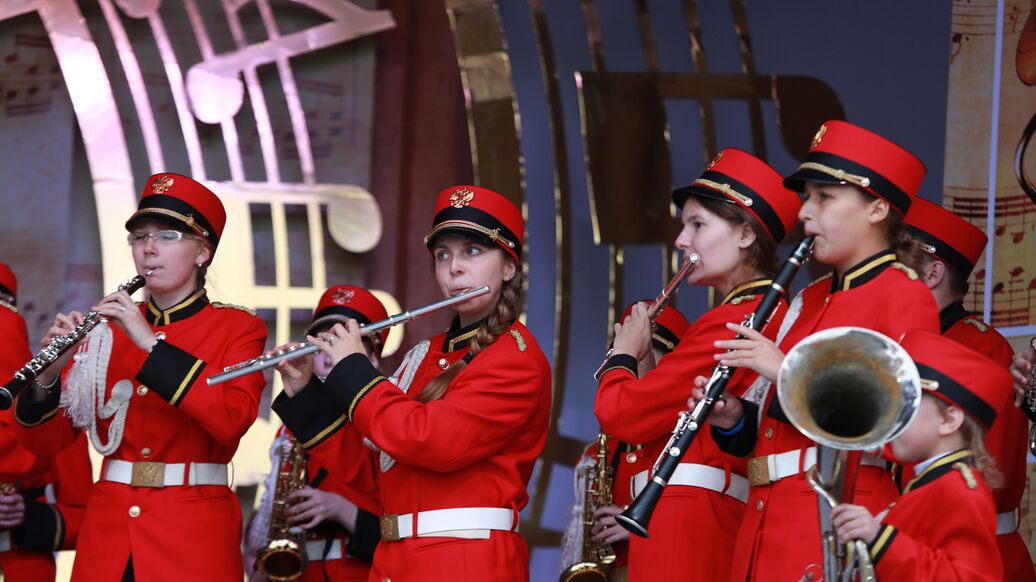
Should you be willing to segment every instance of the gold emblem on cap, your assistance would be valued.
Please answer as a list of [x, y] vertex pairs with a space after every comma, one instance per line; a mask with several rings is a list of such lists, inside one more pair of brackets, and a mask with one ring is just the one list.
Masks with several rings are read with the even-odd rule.
[[353, 290], [349, 289], [338, 289], [333, 293], [332, 297], [332, 301], [337, 304], [342, 305], [350, 302], [353, 298], [355, 294]]
[[714, 165], [718, 163], [723, 156], [723, 152], [721, 151], [707, 164], [706, 169], [711, 169]]
[[827, 130], [826, 125], [821, 125], [814, 136], [812, 140], [810, 150], [816, 149], [821, 142]]
[[452, 193], [449, 200], [451, 205], [455, 208], [462, 208], [469, 205], [475, 195], [473, 191], [466, 189], [458, 189]]
[[169, 175], [159, 175], [152, 183], [152, 193], [157, 194], [165, 194], [174, 183], [173, 177]]

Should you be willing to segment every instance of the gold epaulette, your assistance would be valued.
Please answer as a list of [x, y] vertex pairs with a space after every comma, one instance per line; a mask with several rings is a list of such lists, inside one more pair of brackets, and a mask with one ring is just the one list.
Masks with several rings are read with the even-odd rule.
[[515, 329], [510, 329], [509, 332], [514, 339], [520, 352], [526, 352], [527, 346], [525, 339], [519, 331]]
[[250, 308], [234, 304], [225, 303], [219, 302], [211, 302], [212, 308], [222, 309], [226, 308], [239, 310], [247, 313], [253, 316], [256, 316], [256, 311]]
[[902, 271], [911, 280], [918, 280], [919, 277], [915, 270], [908, 266], [900, 262], [896, 261], [891, 264], [890, 267], [897, 270]]
[[953, 468], [960, 472], [968, 489], [973, 490], [977, 489], [977, 481], [970, 467], [966, 464], [962, 462], [954, 463]]
[[3, 300], [0, 300], [0, 307], [8, 309], [14, 313], [19, 313], [19, 311], [16, 306]]
[[976, 318], [966, 318], [961, 321], [966, 325], [970, 325], [978, 329], [980, 332], [985, 333], [989, 330], [989, 326], [981, 320]]
[[751, 301], [759, 297], [759, 295], [745, 295], [743, 296], [735, 297], [728, 302], [729, 305], [738, 305], [744, 302]]

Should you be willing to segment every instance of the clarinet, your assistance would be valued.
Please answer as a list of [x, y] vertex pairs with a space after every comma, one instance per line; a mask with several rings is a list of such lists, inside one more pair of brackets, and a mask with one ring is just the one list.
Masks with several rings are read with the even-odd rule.
[[[666, 486], [685, 454], [707, 420], [715, 404], [719, 400], [736, 368], [718, 364], [713, 369], [705, 388], [705, 394], [692, 410], [682, 412], [669, 440], [653, 467], [651, 477], [646, 486], [626, 510], [615, 518], [624, 529], [643, 538], [648, 538], [648, 525], [655, 508]], [[815, 236], [811, 235], [804, 238], [781, 267], [766, 293], [755, 310], [745, 318], [742, 325], [757, 331], [763, 329], [775, 313], [780, 297], [787, 294], [787, 289], [795, 275], [808, 258]]]
[[[96, 311], [89, 311], [84, 316], [83, 321], [76, 325], [73, 330], [64, 335], [54, 337], [41, 351], [14, 374], [13, 378], [0, 389], [0, 410], [5, 410], [11, 407], [14, 399], [19, 393], [30, 385], [45, 371], [88, 334], [95, 327], [106, 320], [103, 315]], [[116, 291], [125, 291], [131, 295], [145, 285], [147, 276], [150, 272], [146, 276], [138, 275], [118, 287]]]
[[[1036, 421], [1036, 362], [1032, 362], [1032, 366], [1030, 369], [1027, 379], [1025, 396], [1023, 404], [1023, 412], [1032, 420]], [[1035, 421], [1029, 432], [1029, 449], [1032, 454], [1036, 455], [1036, 423]], [[1030, 340], [1030, 348], [1036, 351], [1036, 336]]]

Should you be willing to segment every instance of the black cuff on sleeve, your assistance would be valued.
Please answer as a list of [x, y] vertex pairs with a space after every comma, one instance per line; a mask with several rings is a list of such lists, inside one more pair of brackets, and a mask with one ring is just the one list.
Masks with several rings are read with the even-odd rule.
[[379, 517], [358, 508], [358, 512], [356, 517], [355, 530], [350, 537], [346, 545], [346, 553], [351, 556], [371, 561], [376, 547], [380, 540], [380, 521]]
[[740, 457], [749, 457], [754, 450], [758, 432], [758, 405], [740, 398], [744, 414], [744, 426], [735, 434], [724, 435], [715, 426], [710, 426], [710, 432], [713, 439], [722, 451]]
[[23, 523], [12, 530], [12, 541], [14, 546], [20, 549], [32, 551], [49, 552], [58, 551], [64, 543], [65, 528], [63, 518], [55, 506], [46, 503], [25, 499], [25, 517]]
[[60, 404], [61, 384], [60, 378], [55, 385], [49, 391], [41, 388], [34, 383], [28, 387], [16, 398], [15, 409], [15, 418], [22, 425], [28, 427], [37, 426], [52, 417], [58, 410]]
[[156, 392], [169, 403], [176, 407], [181, 401], [204, 370], [206, 363], [183, 350], [164, 341], [157, 341], [136, 376], [137, 380]]
[[621, 369], [629, 371], [634, 377], [638, 377], [638, 363], [636, 358], [628, 354], [617, 354], [610, 357], [606, 362], [601, 375], [603, 378], [603, 375], [614, 369]]
[[315, 374], [305, 388], [290, 398], [283, 390], [273, 402], [272, 407], [304, 449], [310, 449], [321, 443], [339, 430], [346, 422], [345, 416], [335, 408], [335, 403], [327, 396], [325, 388]]
[[333, 368], [325, 382], [329, 394], [340, 412], [344, 412], [350, 421], [352, 420], [354, 411], [357, 405], [372, 388], [385, 379], [364, 354], [355, 353], [342, 360]]

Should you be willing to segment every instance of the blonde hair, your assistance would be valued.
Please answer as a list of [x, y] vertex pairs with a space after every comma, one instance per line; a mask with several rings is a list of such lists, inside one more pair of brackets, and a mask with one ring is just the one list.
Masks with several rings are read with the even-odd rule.
[[506, 332], [517, 318], [523, 287], [523, 277], [520, 266], [516, 265], [515, 277], [508, 281], [504, 281], [495, 307], [472, 340], [469, 355], [455, 362], [437, 375], [414, 399], [420, 402], [425, 403], [440, 399], [444, 396], [450, 383], [467, 366], [467, 360], [472, 358]]
[[[995, 490], [1003, 486], [1003, 476], [991, 454], [987, 450], [984, 440], [986, 428], [962, 409], [963, 415], [963, 422], [958, 430], [965, 442], [965, 447], [971, 451], [976, 470], [982, 475], [983, 479], [990, 488]], [[945, 413], [950, 404], [939, 398], [935, 398], [941, 413]]]

